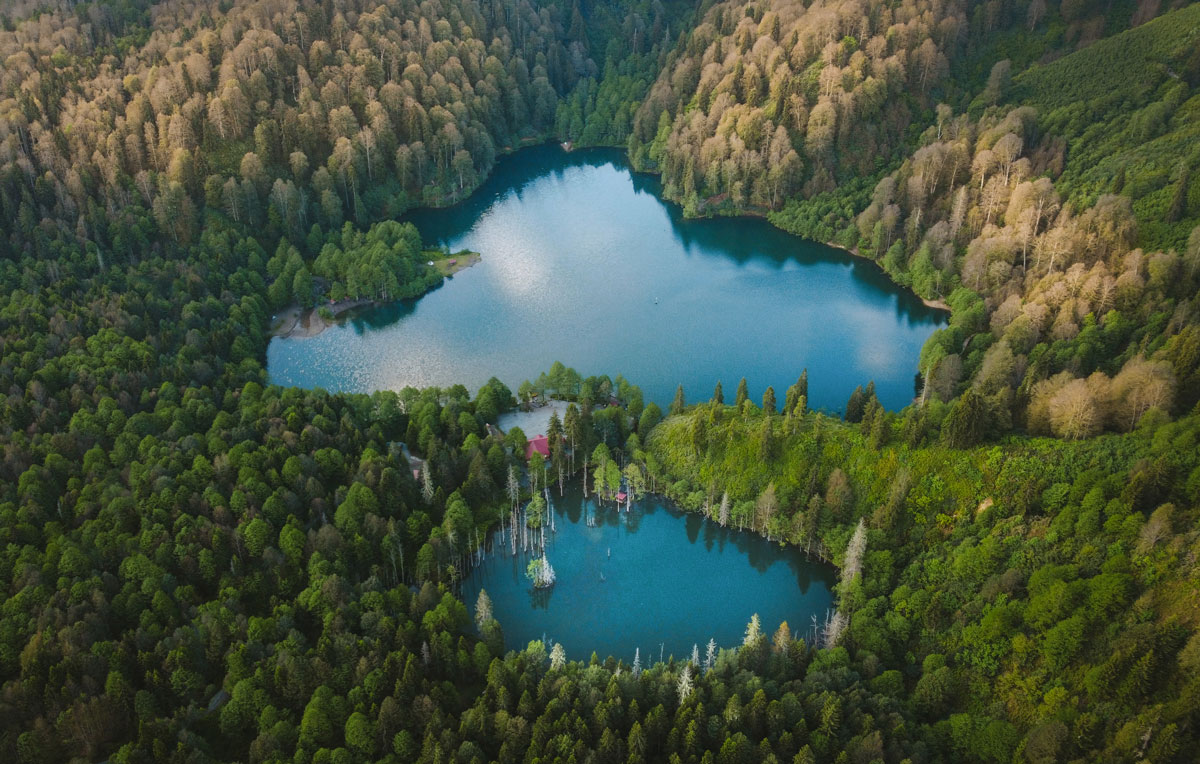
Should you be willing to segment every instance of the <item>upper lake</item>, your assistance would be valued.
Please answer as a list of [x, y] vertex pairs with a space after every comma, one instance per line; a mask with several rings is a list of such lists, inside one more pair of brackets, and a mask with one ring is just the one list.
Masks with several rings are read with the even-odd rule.
[[660, 199], [657, 178], [632, 172], [622, 152], [611, 150], [564, 151], [551, 144], [522, 150], [499, 161], [490, 177], [476, 193], [454, 207], [410, 213], [426, 244], [482, 252], [482, 262], [456, 275], [442, 287], [418, 299], [359, 311], [342, 324], [311, 338], [272, 339], [267, 353], [272, 383], [350, 392], [463, 384], [473, 391], [494, 375], [513, 388], [559, 361], [585, 374], [621, 374], [643, 388], [647, 399], [666, 406], [681, 382], [689, 401], [706, 400], [720, 379], [730, 400], [739, 379], [745, 375], [754, 401], [772, 384], [779, 398], [805, 367], [809, 370], [810, 406], [840, 411], [854, 387], [874, 379], [880, 402], [894, 410], [911, 401], [920, 347], [945, 316], [894, 284], [876, 265], [828, 246], [791, 236], [758, 218], [684, 219], [679, 208]]

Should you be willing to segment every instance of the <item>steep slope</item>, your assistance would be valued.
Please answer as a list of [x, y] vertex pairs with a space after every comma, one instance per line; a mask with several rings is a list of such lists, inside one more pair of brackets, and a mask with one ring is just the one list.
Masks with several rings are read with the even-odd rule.
[[1102, 193], [1119, 193], [1132, 198], [1139, 228], [1138, 243], [1146, 248], [1182, 248], [1200, 217], [1200, 119], [1200, 5], [1193, 4], [1043, 66], [1018, 74], [1007, 102], [1036, 107], [1042, 130], [1066, 140], [1066, 159], [1058, 186], [1077, 207], [1090, 206]]
[[[709, 6], [674, 52], [638, 110], [628, 150], [638, 167], [662, 173], [666, 192], [693, 214], [779, 208], [791, 196], [810, 197], [850, 185], [893, 165], [918, 132], [934, 122], [938, 103], [962, 104], [979, 94], [987, 104], [996, 102], [1010, 70], [1003, 67], [985, 81], [976, 72], [986, 73], [1005, 52], [1058, 54], [1124, 28], [1121, 10], [1090, 3], [971, 4], [842, 0], [808, 3], [777, 0], [770, 2], [722, 2]], [[1123, 17], [1136, 23], [1154, 15], [1155, 9], [1140, 9]]]
[[[776, 224], [804, 235], [829, 237], [879, 262], [894, 279], [928, 298], [947, 298], [955, 310], [950, 327], [931, 337], [920, 364], [927, 383], [924, 398], [952, 399], [969, 390], [957, 411], [971, 410], [973, 437], [1017, 428], [1082, 438], [1104, 429], [1128, 429], [1150, 407], [1185, 413], [1195, 402], [1196, 359], [1193, 352], [1200, 270], [1200, 185], [1195, 178], [1200, 159], [1195, 143], [1200, 95], [1194, 95], [1188, 68], [1200, 24], [1200, 6], [1193, 5], [1018, 76], [1012, 88], [993, 77], [991, 107], [974, 98], [963, 116], [940, 107], [937, 122], [919, 136], [916, 149], [867, 194], [849, 186], [810, 201], [793, 201], [771, 218]], [[1129, 82], [1111, 73], [1128, 59]]]
[[795, 2], [753, 3], [725, 2], [711, 6], [658, 79], [639, 110], [628, 148], [637, 166], [662, 172], [666, 191], [694, 213], [727, 199], [731, 208], [776, 207], [799, 191], [811, 196], [857, 174], [870, 174], [903, 140], [916, 112], [931, 109], [938, 86], [946, 75], [950, 60], [963, 51], [967, 22], [965, 4], [949, 4], [936, 10], [851, 1], [803, 5]]
[[[122, 257], [141, 237], [132, 231], [150, 214], [165, 235], [186, 245], [197, 238], [199, 210], [207, 205], [276, 235], [302, 236], [313, 223], [336, 229], [347, 217], [361, 223], [398, 214], [415, 201], [437, 202], [466, 193], [490, 168], [497, 153], [551, 129], [558, 97], [595, 68], [580, 39], [572, 40], [558, 11], [517, 2], [506, 6], [451, 2], [399, 6], [365, 2], [325, 3], [305, 2], [163, 3], [151, 7], [136, 24], [98, 25], [86, 14], [50, 13], [0, 34], [0, 54], [7, 60], [0, 84], [4, 115], [0, 208], [6, 220], [51, 220], [81, 241], [88, 238], [108, 256]], [[100, 19], [113, 17], [110, 8], [93, 7]], [[30, 246], [8, 237], [10, 251]]]

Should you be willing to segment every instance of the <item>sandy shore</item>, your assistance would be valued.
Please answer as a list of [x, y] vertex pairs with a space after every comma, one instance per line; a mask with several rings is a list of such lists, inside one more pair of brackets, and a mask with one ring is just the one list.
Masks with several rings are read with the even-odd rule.
[[[372, 304], [375, 301], [365, 298], [344, 300], [334, 303], [328, 303], [312, 309], [305, 309], [295, 305], [288, 307], [274, 318], [271, 336], [284, 338], [303, 338], [316, 336], [329, 327], [337, 323], [336, 318], [346, 311]], [[320, 315], [321, 308], [327, 308], [333, 316], [333, 320], [328, 320]]]

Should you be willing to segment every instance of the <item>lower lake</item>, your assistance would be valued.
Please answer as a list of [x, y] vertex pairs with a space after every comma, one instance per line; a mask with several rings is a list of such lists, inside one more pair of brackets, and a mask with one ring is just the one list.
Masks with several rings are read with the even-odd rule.
[[833, 568], [809, 560], [796, 548], [781, 546], [749, 532], [725, 528], [697, 514], [681, 512], [664, 499], [652, 496], [634, 503], [629, 511], [584, 497], [578, 479], [567, 484], [563, 496], [550, 489], [556, 530], [547, 534], [547, 557], [558, 579], [550, 589], [535, 590], [525, 573], [529, 555], [511, 555], [496, 533], [490, 557], [463, 581], [462, 597], [472, 613], [480, 588], [487, 590], [509, 649], [523, 649], [532, 639], [561, 643], [570, 659], [586, 661], [594, 650], [602, 659], [611, 655], [630, 664], [639, 649], [643, 666], [671, 655], [686, 659], [696, 643], [703, 658], [709, 638], [722, 648], [741, 645], [749, 618], [757, 612], [768, 639], [784, 620], [796, 636], [810, 640], [814, 616], [821, 620], [832, 606], [832, 588], [837, 579]]
[[585, 374], [621, 374], [643, 388], [647, 400], [667, 405], [682, 382], [688, 401], [706, 400], [719, 379], [729, 400], [743, 375], [756, 402], [769, 384], [779, 399], [806, 366], [809, 371], [810, 406], [840, 411], [854, 387], [874, 380], [881, 403], [895, 410], [912, 400], [920, 347], [945, 317], [890, 281], [876, 265], [836, 249], [789, 235], [758, 218], [684, 220], [678, 207], [661, 200], [656, 178], [632, 172], [622, 152], [608, 150], [565, 151], [549, 145], [525, 149], [499, 160], [491, 176], [476, 193], [454, 207], [410, 213], [426, 244], [482, 252], [482, 261], [422, 298], [358, 311], [341, 324], [310, 338], [272, 339], [268, 351], [268, 372], [273, 383], [348, 392], [464, 384], [473, 392], [493, 375], [513, 388], [559, 361]]

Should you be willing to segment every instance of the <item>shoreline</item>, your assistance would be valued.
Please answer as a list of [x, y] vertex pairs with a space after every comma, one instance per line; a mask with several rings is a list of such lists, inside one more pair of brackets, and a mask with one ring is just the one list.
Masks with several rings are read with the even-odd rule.
[[[614, 149], [620, 151], [630, 163], [630, 172], [658, 177], [662, 174], [648, 170], [636, 170], [630, 161], [627, 146], [598, 144], [577, 146], [575, 141], [556, 140], [546, 136], [521, 138], [516, 145], [503, 146], [496, 157], [515, 155], [523, 149], [554, 142], [565, 153], [590, 149]], [[723, 212], [703, 211], [697, 218], [712, 218], [719, 217], [761, 219], [766, 221], [773, 227], [790, 235], [795, 235], [772, 222], [768, 210], [755, 210], [739, 209]], [[912, 294], [926, 307], [952, 313], [952, 307], [942, 299], [932, 300], [924, 298], [908, 287], [899, 284], [885, 271], [888, 280], [895, 286]], [[488, 174], [479, 180], [473, 189], [460, 197], [450, 200], [442, 200], [436, 203], [416, 205], [413, 209], [424, 207], [435, 209], [445, 208], [463, 202], [477, 190], [491, 174], [490, 169]], [[825, 242], [798, 236], [802, 239], [819, 243], [841, 250], [879, 266], [876, 261], [860, 253], [856, 247], [852, 249], [831, 241]], [[663, 194], [660, 188], [655, 196], [665, 203], [682, 208], [681, 203]], [[711, 206], [712, 202], [720, 200], [724, 193], [704, 200], [705, 207]]]
[[[327, 329], [340, 323], [340, 319], [343, 314], [362, 307], [383, 305], [394, 301], [382, 301], [369, 298], [349, 298], [336, 302], [332, 302], [305, 309], [293, 303], [273, 317], [269, 337], [284, 339], [305, 339], [318, 336]], [[454, 255], [444, 256], [439, 255], [436, 259], [428, 261], [429, 265], [440, 273], [443, 278], [452, 278], [455, 274], [480, 262], [480, 253], [465, 250]], [[329, 320], [320, 314], [324, 308], [333, 315]]]
[[[927, 307], [952, 312], [951, 307], [943, 300], [931, 300], [922, 297], [910, 288], [898, 284], [885, 270], [885, 275], [888, 275], [889, 281], [896, 286], [906, 290], [915, 296]], [[857, 247], [853, 248], [849, 248], [833, 241], [829, 241], [824, 243], [830, 247], [846, 252], [851, 255], [878, 265], [878, 263], [860, 252]]]
[[[726, 211], [710, 211], [703, 208], [720, 204], [727, 196], [727, 192], [705, 199], [700, 213], [693, 219], [711, 219], [719, 217], [757, 219], [763, 219], [774, 228], [802, 240], [825, 244], [872, 263], [883, 270], [876, 261], [862, 254], [856, 247], [852, 249], [832, 241], [822, 242], [795, 234], [771, 221], [770, 210], [750, 209], [737, 209]], [[916, 293], [911, 287], [905, 287], [894, 280], [885, 270], [884, 274], [893, 285], [912, 294], [927, 307], [952, 313], [952, 307], [943, 300], [929, 300]], [[661, 201], [683, 209], [683, 205], [679, 201], [666, 196], [662, 191], [660, 182], [660, 188], [656, 195]], [[653, 171], [633, 169], [631, 161], [630, 166], [631, 172], [643, 174], [661, 178], [661, 173]], [[602, 146], [598, 145], [579, 148], [614, 148], [623, 151], [628, 161], [628, 151], [622, 146]]]
[[481, 253], [466, 250], [430, 261], [433, 267], [439, 271], [444, 278], [449, 278], [461, 271], [473, 266], [481, 261]]
[[[328, 327], [337, 323], [338, 316], [350, 310], [376, 303], [368, 298], [355, 298], [327, 304], [314, 308], [305, 309], [293, 304], [284, 309], [275, 319], [275, 323], [269, 335], [283, 339], [316, 337]], [[319, 314], [323, 307], [333, 314], [333, 320], [328, 320]]]
[[[337, 322], [330, 322], [320, 318], [315, 309], [305, 312], [295, 305], [291, 305], [276, 318], [269, 336], [285, 338], [304, 338], [316, 336]], [[464, 251], [453, 256], [447, 256], [434, 260], [433, 264], [446, 278], [479, 262], [480, 253]], [[766, 220], [772, 227], [787, 233], [791, 233], [772, 222], [767, 211], [741, 209], [724, 212], [707, 212], [697, 217], [706, 218], [722, 217]], [[925, 307], [952, 313], [952, 307], [943, 300], [926, 299], [911, 289], [898, 283], [885, 270], [884, 274], [893, 285], [908, 292], [918, 299]], [[499, 153], [500, 156], [513, 156], [523, 149], [551, 142], [544, 136], [523, 138], [514, 146], [504, 146]], [[490, 170], [471, 190], [459, 197], [428, 204], [415, 205], [414, 209], [422, 207], [432, 209], [446, 208], [462, 202], [477, 190], [491, 174]], [[566, 154], [581, 149], [618, 149], [629, 159], [626, 147], [598, 145], [576, 146], [573, 141], [557, 141], [557, 147]], [[856, 248], [850, 248], [832, 241], [823, 242], [813, 239], [805, 239], [837, 249], [878, 266], [876, 261], [864, 255]], [[336, 317], [352, 307], [358, 307], [374, 301], [364, 300], [357, 305], [342, 307], [341, 303], [331, 307]], [[678, 202], [662, 194], [661, 190], [655, 195], [665, 203], [679, 206]], [[630, 166], [631, 172], [658, 177], [659, 173], [651, 171], [640, 171]], [[456, 259], [460, 262], [451, 265], [445, 263]]]

